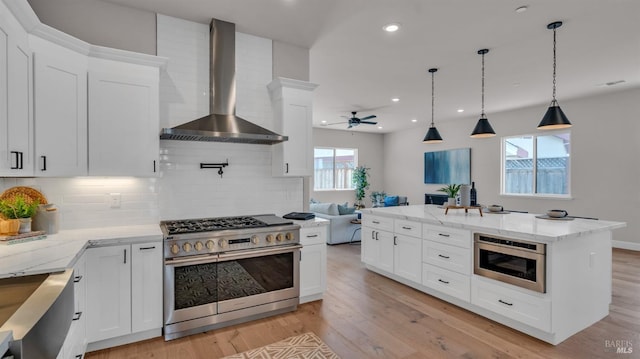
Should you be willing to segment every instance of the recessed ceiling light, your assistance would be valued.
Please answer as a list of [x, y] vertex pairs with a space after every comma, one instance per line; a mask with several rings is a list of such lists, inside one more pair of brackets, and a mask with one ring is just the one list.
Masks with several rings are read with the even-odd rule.
[[322, 120], [321, 123], [323, 123], [323, 124], [328, 122], [326, 120]]
[[378, 126], [378, 129], [382, 129], [383, 127], [382, 126]]
[[388, 24], [384, 26], [383, 25], [383, 30], [387, 32], [394, 32], [400, 29], [400, 25], [396, 23], [390, 23], [392, 24]]
[[522, 13], [527, 11], [528, 10], [528, 6], [521, 6], [515, 9], [516, 14], [517, 13]]
[[396, 97], [397, 98], [392, 98], [391, 101], [394, 102], [399, 102], [400, 100], [400, 99]]
[[464, 109], [460, 109], [462, 108], [456, 110], [458, 111], [456, 112], [460, 113], [464, 112]]
[[411, 122], [415, 123], [416, 121], [417, 123], [417, 119], [412, 119]]

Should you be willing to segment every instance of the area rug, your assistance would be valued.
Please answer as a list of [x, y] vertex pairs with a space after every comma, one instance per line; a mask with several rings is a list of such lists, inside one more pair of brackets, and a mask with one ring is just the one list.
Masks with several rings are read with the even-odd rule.
[[318, 337], [313, 332], [309, 332], [300, 335], [288, 338], [272, 344], [240, 353], [224, 357], [223, 359], [289, 359], [293, 358], [300, 359], [340, 359], [340, 357], [336, 354]]

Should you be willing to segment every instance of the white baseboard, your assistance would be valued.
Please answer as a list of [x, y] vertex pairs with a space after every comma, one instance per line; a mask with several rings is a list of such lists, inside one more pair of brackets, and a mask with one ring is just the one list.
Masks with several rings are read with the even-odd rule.
[[640, 251], [640, 243], [629, 242], [625, 241], [619, 241], [613, 240], [612, 243], [613, 248], [625, 249], [627, 250]]
[[95, 342], [93, 342], [88, 344], [86, 352], [90, 352], [104, 349], [136, 342], [153, 338], [158, 337], [162, 335], [162, 328], [154, 329], [127, 335]]

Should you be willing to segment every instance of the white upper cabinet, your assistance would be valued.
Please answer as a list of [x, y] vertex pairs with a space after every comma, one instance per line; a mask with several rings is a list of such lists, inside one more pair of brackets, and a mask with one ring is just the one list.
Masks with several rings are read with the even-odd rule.
[[313, 172], [312, 111], [313, 91], [318, 85], [307, 82], [283, 78], [277, 78], [268, 85], [270, 91], [274, 115], [274, 131], [279, 134], [288, 137], [288, 141], [273, 145], [272, 160], [272, 175], [277, 176], [311, 176]]
[[35, 147], [36, 165], [35, 176], [53, 176], [58, 177], [87, 175], [87, 57], [62, 48], [56, 49], [54, 44], [48, 44], [50, 48], [43, 47], [40, 51], [38, 44], [45, 41], [34, 37], [34, 57]]
[[89, 107], [88, 111], [89, 133], [89, 174], [111, 176], [155, 176], [157, 172], [159, 149], [159, 68], [140, 65], [116, 63], [106, 60], [91, 62], [88, 76], [89, 88]]
[[33, 123], [32, 100], [32, 57], [28, 42], [27, 33], [17, 21], [9, 13], [4, 4], [0, 4], [0, 176], [33, 176]]

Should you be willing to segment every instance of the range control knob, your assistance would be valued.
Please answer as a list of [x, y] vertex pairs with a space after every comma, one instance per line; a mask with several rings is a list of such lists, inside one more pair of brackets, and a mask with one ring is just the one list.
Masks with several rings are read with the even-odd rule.
[[192, 245], [188, 242], [187, 242], [183, 244], [182, 249], [186, 252], [190, 252], [192, 248]]
[[205, 246], [201, 243], [203, 242], [197, 241], [194, 246], [194, 247], [196, 251], [201, 251], [204, 247]]
[[290, 232], [287, 232], [285, 237], [287, 241], [288, 240], [293, 240], [294, 238], [294, 234]]
[[172, 244], [170, 248], [171, 253], [175, 255], [179, 253], [180, 249], [180, 247], [176, 244]]
[[274, 236], [272, 234], [268, 234], [266, 237], [266, 241], [269, 243], [273, 243], [274, 241]]
[[253, 235], [251, 238], [251, 242], [254, 244], [258, 244], [260, 241], [258, 236], [257, 235]]
[[280, 242], [284, 240], [284, 235], [282, 233], [278, 233], [276, 237], [277, 241], [279, 241]]
[[214, 246], [215, 246], [215, 244], [212, 240], [208, 240], [205, 244], [207, 248], [207, 249], [212, 250], [213, 250]]
[[225, 239], [221, 240], [220, 241], [219, 243], [220, 247], [224, 248], [228, 248], [229, 245], [228, 240], [223, 240]]

